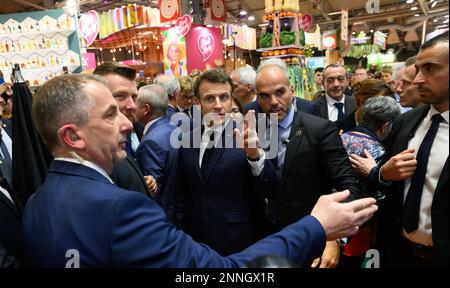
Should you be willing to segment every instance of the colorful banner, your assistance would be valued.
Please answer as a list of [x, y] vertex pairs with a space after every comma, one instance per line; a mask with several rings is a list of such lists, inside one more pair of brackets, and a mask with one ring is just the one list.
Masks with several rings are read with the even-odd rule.
[[224, 0], [210, 0], [211, 18], [213, 20], [224, 22], [226, 21], [226, 11], [224, 3]]
[[100, 21], [100, 20], [99, 16], [97, 12], [93, 10], [92, 10], [85, 13], [87, 14], [82, 14], [80, 18], [78, 23], [79, 25], [79, 29], [81, 36], [84, 39], [86, 47], [90, 46], [93, 43], [97, 36], [99, 31]]
[[158, 3], [158, 8], [160, 12], [160, 19], [161, 23], [170, 22], [175, 20], [181, 17], [181, 10], [180, 1], [178, 0], [159, 0]]
[[188, 76], [187, 69], [186, 44], [185, 37], [180, 37], [178, 26], [173, 28], [169, 29], [162, 32], [163, 49], [164, 63], [164, 73], [178, 78], [181, 76]]
[[82, 53], [82, 57], [84, 69], [89, 70], [93, 69], [92, 70], [96, 68], [96, 57], [95, 53], [89, 52], [85, 53]]
[[209, 28], [201, 26], [193, 25], [186, 37], [186, 46], [193, 48], [188, 50], [187, 61], [188, 59], [187, 66], [189, 75], [194, 69], [202, 71], [218, 68], [224, 65], [224, 61], [222, 47], [222, 37], [220, 28]]
[[331, 30], [329, 31], [324, 31], [322, 39], [322, 48], [325, 49], [336, 49], [337, 45], [337, 41], [336, 30]]

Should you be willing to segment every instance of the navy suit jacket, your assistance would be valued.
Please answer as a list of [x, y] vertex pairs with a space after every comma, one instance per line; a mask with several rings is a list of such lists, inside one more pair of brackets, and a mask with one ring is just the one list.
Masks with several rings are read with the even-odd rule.
[[174, 180], [176, 175], [171, 175], [170, 172], [172, 168], [177, 162], [177, 150], [170, 144], [172, 132], [176, 129], [175, 125], [171, 124], [168, 118], [164, 117], [154, 122], [147, 131], [138, 147], [136, 154], [137, 161], [144, 175], [152, 175], [156, 180], [158, 187], [157, 195], [153, 199], [165, 209], [169, 216], [172, 215], [173, 196], [167, 195], [168, 191], [173, 190], [169, 186], [175, 181], [169, 181], [169, 176]]
[[319, 256], [324, 247], [326, 238], [323, 228], [314, 217], [309, 216], [278, 233], [261, 241], [242, 252], [228, 257], [223, 257], [205, 245], [197, 243], [168, 221], [162, 209], [149, 198], [141, 194], [124, 190], [111, 183], [95, 170], [78, 164], [62, 161], [53, 161], [43, 185], [30, 198], [25, 208], [22, 225], [25, 252], [29, 263], [34, 266], [47, 267], [65, 267], [67, 262], [72, 259], [71, 255], [79, 253], [80, 267], [239, 267], [260, 256], [267, 255], [281, 255], [299, 263], [310, 257]]
[[[258, 240], [262, 235], [262, 230], [264, 223], [264, 201], [263, 196], [270, 193], [275, 193], [277, 188], [277, 174], [270, 160], [266, 160], [264, 169], [258, 177], [253, 176], [244, 150], [239, 148], [213, 148], [211, 154], [206, 163], [202, 163], [202, 169], [199, 165], [199, 148], [180, 148], [179, 153], [179, 159], [177, 177], [177, 196], [176, 215], [177, 223], [190, 235], [196, 240], [208, 244], [224, 256], [241, 250]], [[232, 129], [225, 129], [220, 140], [233, 138], [232, 147], [237, 146], [232, 134]], [[190, 140], [201, 135], [199, 127], [182, 137], [189, 135]], [[229, 121], [229, 126], [233, 126], [233, 122]]]
[[[21, 217], [19, 209], [0, 191], [0, 268], [12, 267], [16, 267], [19, 265], [19, 261], [22, 256], [21, 237], [20, 221]], [[11, 191], [7, 185], [2, 184], [2, 187], [12, 194]]]
[[[295, 103], [296, 101], [297, 110], [314, 115], [317, 115], [316, 107], [314, 102], [300, 98], [297, 97]], [[261, 108], [258, 102], [259, 101], [253, 101], [245, 106], [244, 108], [244, 112], [246, 113], [250, 110], [255, 110], [255, 113], [264, 113]]]
[[11, 120], [7, 119], [3, 119], [1, 120], [2, 124], [2, 129], [4, 129], [10, 137], [12, 140], [12, 124]]

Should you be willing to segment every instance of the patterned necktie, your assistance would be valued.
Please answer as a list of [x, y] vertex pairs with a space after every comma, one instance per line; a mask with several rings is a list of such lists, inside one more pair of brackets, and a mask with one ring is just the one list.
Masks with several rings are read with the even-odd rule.
[[418, 227], [421, 199], [427, 168], [428, 160], [431, 148], [439, 127], [439, 125], [443, 118], [440, 114], [434, 114], [431, 119], [432, 123], [421, 144], [416, 157], [417, 165], [416, 169], [411, 179], [411, 183], [403, 208], [401, 217], [402, 225], [408, 233], [415, 231]]
[[1, 130], [0, 132], [0, 145], [1, 151], [3, 155], [4, 160], [10, 164], [8, 165], [12, 165], [11, 157], [3, 140], [1, 134]]

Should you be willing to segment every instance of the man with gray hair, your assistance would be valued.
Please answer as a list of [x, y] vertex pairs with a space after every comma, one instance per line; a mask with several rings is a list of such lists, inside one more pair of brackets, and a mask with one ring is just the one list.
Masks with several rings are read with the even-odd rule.
[[244, 107], [248, 104], [256, 100], [256, 92], [255, 87], [256, 73], [254, 69], [250, 67], [241, 67], [234, 71], [230, 74], [230, 78], [232, 79], [234, 87], [234, 95], [241, 103], [242, 107]]
[[422, 100], [419, 93], [417, 85], [413, 84], [413, 81], [416, 75], [417, 70], [415, 66], [416, 57], [414, 56], [407, 59], [405, 63], [405, 68], [402, 77], [399, 82], [400, 82], [395, 91], [400, 95], [400, 104], [406, 111], [417, 107], [422, 105]]
[[[126, 157], [125, 145], [126, 135], [132, 128], [131, 122], [119, 111], [117, 103], [106, 86], [92, 75], [71, 74], [56, 77], [46, 82], [33, 100], [33, 116], [40, 134], [55, 158], [44, 182], [27, 202], [22, 223], [23, 243], [28, 264], [37, 267], [64, 267], [68, 268], [91, 267], [145, 267], [162, 268], [166, 267], [181, 268], [207, 267], [212, 268], [241, 267], [250, 261], [264, 255], [278, 255], [299, 263], [320, 253], [325, 241], [355, 234], [360, 226], [369, 219], [377, 209], [374, 199], [363, 199], [350, 203], [339, 203], [348, 196], [348, 191], [322, 197], [308, 216], [276, 234], [258, 242], [239, 253], [224, 258], [207, 246], [198, 243], [171, 224], [162, 209], [151, 199], [139, 193], [132, 193], [113, 184], [109, 176], [115, 163]], [[230, 211], [235, 220], [239, 216]]]
[[401, 105], [400, 95], [397, 91], [398, 88], [401, 84], [405, 69], [405, 64], [401, 63], [401, 64], [395, 66], [392, 70], [393, 71], [391, 79], [392, 79], [392, 84], [390, 84], [390, 85], [395, 92], [394, 96], [393, 97], [400, 109], [402, 113], [406, 112], [411, 109], [410, 108], [404, 107]]
[[155, 178], [157, 185], [156, 189], [151, 191], [155, 201], [165, 209], [169, 217], [172, 215], [171, 203], [170, 199], [166, 197], [167, 186], [170, 186], [168, 179], [172, 165], [176, 163], [177, 151], [170, 144], [170, 136], [177, 126], [171, 124], [169, 118], [166, 117], [167, 107], [169, 101], [162, 86], [153, 84], [144, 86], [140, 88], [136, 102], [137, 106], [136, 113], [136, 118], [144, 127], [144, 131], [143, 138], [138, 147], [136, 154], [137, 161], [144, 175], [150, 175]]
[[181, 88], [178, 79], [170, 75], [160, 74], [154, 79], [153, 83], [161, 86], [165, 88], [165, 92], [168, 98], [167, 115], [170, 120], [171, 115], [175, 113], [176, 113], [176, 96], [179, 92]]

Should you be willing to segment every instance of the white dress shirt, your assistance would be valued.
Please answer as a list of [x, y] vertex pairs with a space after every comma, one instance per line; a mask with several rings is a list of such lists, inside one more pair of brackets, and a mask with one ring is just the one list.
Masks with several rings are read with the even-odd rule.
[[76, 160], [78, 159], [61, 157], [57, 157], [53, 160], [64, 161], [79, 164], [90, 168], [93, 169], [101, 174], [113, 184], [115, 184], [114, 183], [106, 171], [107, 170], [105, 170], [96, 164], [90, 161], [82, 159], [82, 161]]
[[333, 105], [336, 103], [343, 103], [343, 111], [345, 116], [345, 95], [343, 95], [342, 99], [339, 101], [336, 100], [326, 94], [325, 95], [328, 107], [328, 119], [331, 121], [337, 121], [338, 117], [338, 110], [336, 106]]
[[[209, 127], [205, 125], [205, 130], [202, 135], [200, 146], [199, 157], [199, 167], [202, 168], [202, 162], [203, 158], [206, 148], [210, 148], [216, 146], [222, 135], [224, 130], [228, 123], [228, 119], [224, 125], [214, 126]], [[264, 151], [261, 149], [259, 149], [259, 161], [252, 161], [248, 159], [248, 162], [250, 166], [252, 174], [255, 176], [259, 176], [264, 168], [264, 162], [266, 158]], [[210, 143], [210, 137], [211, 133], [214, 133], [214, 143]], [[243, 149], [241, 148], [226, 148], [229, 149]]]
[[[444, 120], [440, 122], [439, 129], [433, 143], [428, 161], [424, 187], [422, 192], [419, 216], [418, 230], [408, 233], [403, 229], [403, 235], [413, 242], [427, 246], [433, 246], [432, 238], [431, 209], [434, 193], [441, 173], [449, 154], [449, 110], [441, 114]], [[418, 127], [414, 137], [408, 142], [408, 149], [415, 148], [415, 157], [425, 136], [431, 125], [431, 118], [434, 114], [439, 113], [432, 105], [430, 111]], [[405, 179], [404, 200], [405, 201], [411, 182], [411, 178]]]
[[[2, 136], [2, 140], [4, 143], [6, 147], [8, 152], [11, 159], [11, 161], [13, 157], [12, 152], [12, 140], [8, 134], [4, 129], [1, 129]], [[0, 154], [3, 154], [1, 151], [0, 149]], [[1, 124], [1, 120], [0, 122]], [[3, 156], [5, 155], [1, 155]], [[6, 157], [2, 157], [4, 158]]]
[[0, 186], [0, 192], [3, 193], [14, 205], [14, 200], [13, 202], [12, 198], [7, 190]]

